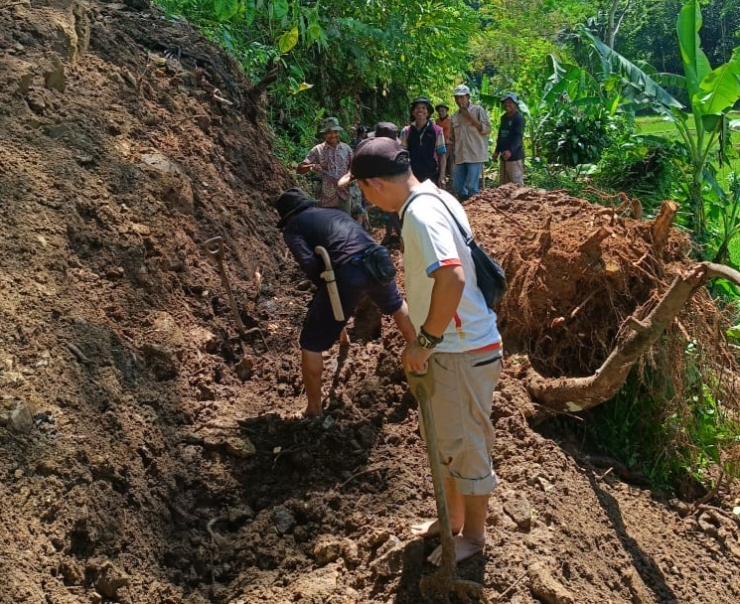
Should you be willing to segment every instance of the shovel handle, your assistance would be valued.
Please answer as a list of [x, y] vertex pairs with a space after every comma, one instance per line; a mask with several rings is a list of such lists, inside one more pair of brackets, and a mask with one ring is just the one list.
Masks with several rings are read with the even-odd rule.
[[408, 372], [407, 379], [412, 393], [417, 400], [424, 430], [428, 459], [431, 472], [440, 529], [440, 537], [442, 549], [442, 572], [450, 577], [454, 576], [456, 565], [456, 557], [450, 519], [445, 490], [441, 456], [437, 444], [437, 437], [430, 399], [424, 383], [424, 378], [428, 371], [428, 366], [421, 372]]
[[208, 257], [217, 267], [221, 278], [222, 284], [227, 294], [229, 304], [231, 308], [238, 330], [241, 334], [245, 334], [245, 328], [241, 319], [237, 305], [233, 295], [223, 262], [224, 256], [224, 248], [222, 244], [222, 237], [218, 236], [207, 240], [201, 244], [201, 247]]

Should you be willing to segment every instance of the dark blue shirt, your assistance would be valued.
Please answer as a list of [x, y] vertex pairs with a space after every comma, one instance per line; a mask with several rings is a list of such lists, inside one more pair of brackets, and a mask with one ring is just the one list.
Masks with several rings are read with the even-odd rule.
[[432, 122], [428, 120], [424, 127], [419, 130], [414, 123], [408, 127], [407, 144], [409, 152], [411, 168], [414, 175], [420, 182], [430, 179], [436, 181], [439, 177], [439, 168], [436, 155], [437, 141], [437, 133]]
[[327, 250], [334, 269], [345, 264], [363, 251], [376, 244], [375, 240], [352, 218], [344, 211], [335, 209], [312, 207], [301, 212], [289, 221], [283, 232], [284, 239], [294, 257], [305, 274], [316, 284], [320, 283], [320, 273], [326, 270], [323, 261], [315, 252], [315, 246], [322, 246]]
[[499, 128], [495, 152], [501, 153], [507, 150], [511, 151], [511, 157], [508, 159], [512, 161], [524, 159], [523, 138], [525, 124], [525, 120], [521, 113], [518, 111], [511, 117], [505, 113], [502, 115]]

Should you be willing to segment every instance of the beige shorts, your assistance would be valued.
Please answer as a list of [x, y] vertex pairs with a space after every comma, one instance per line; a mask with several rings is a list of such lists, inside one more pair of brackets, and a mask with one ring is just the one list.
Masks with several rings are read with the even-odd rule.
[[501, 158], [499, 173], [500, 176], [499, 181], [500, 185], [511, 183], [523, 185], [524, 169], [524, 160], [505, 161]]
[[445, 476], [453, 478], [461, 495], [487, 495], [495, 488], [497, 481], [490, 454], [494, 440], [494, 430], [490, 420], [493, 394], [502, 370], [501, 349], [491, 352], [465, 353], [435, 353], [430, 359], [428, 372], [425, 378], [425, 385], [430, 398], [438, 446]]

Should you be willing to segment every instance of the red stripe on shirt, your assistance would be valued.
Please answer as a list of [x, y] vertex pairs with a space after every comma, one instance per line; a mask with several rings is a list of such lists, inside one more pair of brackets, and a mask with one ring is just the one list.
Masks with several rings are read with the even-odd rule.
[[501, 341], [479, 348], [467, 352], [474, 353], [487, 352], [499, 350], [502, 346]]

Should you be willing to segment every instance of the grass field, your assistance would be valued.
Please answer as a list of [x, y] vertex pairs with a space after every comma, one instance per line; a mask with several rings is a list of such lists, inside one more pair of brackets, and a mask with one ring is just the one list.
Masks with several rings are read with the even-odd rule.
[[[644, 116], [635, 118], [636, 126], [641, 133], [648, 134], [654, 134], [670, 136], [671, 134], [676, 133], [676, 128], [672, 123], [667, 121], [661, 116]], [[729, 114], [731, 120], [740, 120], [740, 111], [734, 111]], [[689, 122], [693, 124], [693, 117], [691, 117]]]
[[[679, 139], [678, 131], [674, 124], [666, 120], [660, 116], [645, 116], [636, 118], [635, 123], [638, 132], [645, 134], [650, 134]], [[735, 152], [733, 157], [729, 158], [730, 162], [730, 166], [723, 166], [718, 172], [719, 179], [724, 179], [732, 171], [740, 174], [740, 131], [734, 130], [731, 135], [732, 144]], [[730, 120], [740, 120], [740, 112], [730, 112]], [[690, 122], [693, 124], [693, 117]]]

